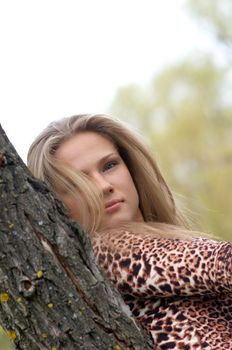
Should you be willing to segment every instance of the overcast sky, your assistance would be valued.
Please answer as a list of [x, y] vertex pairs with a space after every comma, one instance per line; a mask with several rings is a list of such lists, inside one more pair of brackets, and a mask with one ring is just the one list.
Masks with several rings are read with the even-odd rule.
[[8, 136], [20, 155], [25, 160], [29, 146], [37, 134], [52, 120], [79, 113], [94, 112], [106, 112], [118, 88], [123, 85], [132, 83], [145, 84], [164, 66], [177, 60], [191, 52], [203, 50], [211, 45], [208, 38], [186, 12], [183, 0], [41, 0], [2, 0], [0, 4], [0, 45], [1, 49], [0, 60], [0, 121]]

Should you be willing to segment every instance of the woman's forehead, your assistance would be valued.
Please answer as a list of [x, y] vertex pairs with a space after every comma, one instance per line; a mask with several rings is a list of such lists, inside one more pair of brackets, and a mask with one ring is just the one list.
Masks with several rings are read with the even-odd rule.
[[96, 132], [82, 132], [84, 133], [79, 133], [73, 136], [62, 144], [61, 144], [56, 153], [56, 158], [65, 162], [76, 168], [81, 170], [100, 161], [104, 158], [105, 159], [109, 156], [113, 154], [118, 154], [117, 148], [115, 146], [109, 139]]

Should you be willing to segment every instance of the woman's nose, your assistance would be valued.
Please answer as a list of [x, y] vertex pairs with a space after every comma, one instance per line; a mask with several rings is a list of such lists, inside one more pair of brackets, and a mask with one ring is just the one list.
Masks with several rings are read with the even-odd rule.
[[98, 186], [99, 186], [103, 193], [113, 192], [113, 187], [111, 183], [105, 179], [105, 177], [100, 174], [96, 174], [94, 178]]

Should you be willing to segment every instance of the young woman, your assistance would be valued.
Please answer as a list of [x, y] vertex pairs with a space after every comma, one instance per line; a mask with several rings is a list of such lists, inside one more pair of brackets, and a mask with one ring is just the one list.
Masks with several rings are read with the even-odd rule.
[[90, 234], [96, 258], [101, 268], [117, 286], [133, 314], [147, 331], [152, 335], [156, 349], [232, 349], [232, 244], [228, 242], [219, 242], [204, 238], [188, 229], [186, 221], [177, 209], [171, 192], [150, 152], [138, 136], [121, 122], [104, 115], [77, 115], [50, 124], [35, 140], [28, 153], [28, 165], [34, 176], [48, 183], [65, 204], [71, 216], [82, 224]]

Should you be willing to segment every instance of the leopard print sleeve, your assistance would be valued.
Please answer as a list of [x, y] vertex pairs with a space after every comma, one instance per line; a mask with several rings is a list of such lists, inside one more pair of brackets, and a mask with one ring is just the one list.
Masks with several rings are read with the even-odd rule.
[[200, 238], [194, 238], [190, 240], [185, 240], [165, 238], [155, 238], [151, 236], [142, 235], [123, 230], [115, 233], [115, 231], [103, 235], [97, 234], [92, 239], [94, 252], [100, 267], [117, 286], [121, 293], [133, 295], [136, 297], [159, 296], [183, 296], [224, 293], [232, 291], [232, 243], [226, 242], [218, 242], [211, 240]]

